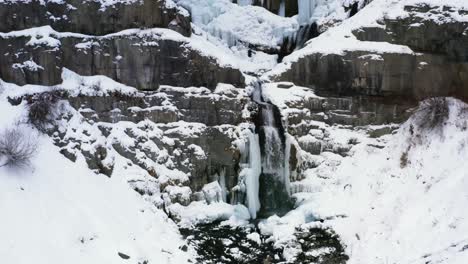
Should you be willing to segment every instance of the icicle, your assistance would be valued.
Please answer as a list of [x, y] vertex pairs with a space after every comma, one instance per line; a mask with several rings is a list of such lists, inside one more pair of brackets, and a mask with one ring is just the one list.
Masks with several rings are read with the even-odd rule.
[[248, 166], [241, 171], [240, 176], [244, 178], [246, 188], [247, 204], [252, 220], [256, 218], [258, 210], [260, 209], [259, 192], [259, 179], [261, 172], [261, 155], [260, 150], [259, 139], [258, 135], [251, 133], [249, 136], [249, 162]]
[[298, 4], [299, 16], [298, 20], [300, 24], [308, 24], [316, 6], [316, 0], [298, 0]]
[[291, 195], [290, 180], [290, 160], [291, 148], [292, 140], [290, 135], [288, 134], [286, 134], [285, 150], [284, 167], [284, 180], [285, 188], [287, 191], [288, 195]]
[[224, 203], [225, 202], [227, 201], [227, 192], [226, 185], [225, 172], [225, 168], [223, 168], [219, 174], [219, 184], [221, 188], [222, 199]]
[[238, 5], [242, 6], [251, 5], [253, 4], [253, 0], [239, 0], [237, 1]]
[[284, 17], [286, 16], [285, 5], [285, 0], [282, 0], [280, 4], [278, 15]]

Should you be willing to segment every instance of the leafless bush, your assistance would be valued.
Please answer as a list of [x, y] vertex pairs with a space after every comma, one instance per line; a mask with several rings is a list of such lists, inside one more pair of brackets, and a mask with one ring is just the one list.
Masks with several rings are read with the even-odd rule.
[[432, 97], [427, 99], [422, 102], [420, 108], [418, 109], [419, 117], [419, 127], [423, 128], [432, 129], [437, 128], [442, 126], [447, 119], [449, 115], [449, 106], [447, 98], [443, 97]]
[[410, 147], [408, 147], [407, 150], [402, 153], [400, 157], [400, 168], [405, 168], [409, 164], [409, 160], [408, 156], [410, 149]]
[[359, 143], [359, 139], [354, 137], [348, 139], [348, 144], [355, 145], [357, 145]]
[[53, 90], [55, 91], [46, 92], [32, 96], [33, 97], [28, 98], [29, 111], [28, 118], [29, 123], [36, 127], [40, 132], [45, 132], [49, 125], [53, 124], [54, 117], [53, 112], [60, 98], [64, 96], [63, 91], [57, 90]]
[[37, 149], [37, 145], [33, 138], [25, 134], [21, 129], [17, 128], [13, 128], [4, 130], [0, 135], [0, 167], [5, 167], [5, 166], [17, 168], [23, 167], [29, 165], [31, 157], [35, 154]]

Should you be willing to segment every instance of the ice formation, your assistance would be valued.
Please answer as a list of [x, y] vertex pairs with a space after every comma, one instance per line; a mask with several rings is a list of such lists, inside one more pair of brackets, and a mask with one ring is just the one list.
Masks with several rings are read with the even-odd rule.
[[240, 174], [240, 178], [243, 178], [245, 182], [246, 199], [246, 203], [250, 213], [251, 218], [255, 219], [260, 208], [259, 193], [259, 178], [262, 170], [261, 163], [261, 156], [259, 138], [258, 134], [250, 133], [248, 137], [248, 153], [244, 153], [244, 155], [248, 155], [248, 164], [242, 164], [243, 168]]

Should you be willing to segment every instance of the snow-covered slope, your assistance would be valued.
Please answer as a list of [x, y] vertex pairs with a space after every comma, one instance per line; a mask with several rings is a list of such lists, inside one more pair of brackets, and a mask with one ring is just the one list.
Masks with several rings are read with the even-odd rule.
[[[121, 178], [117, 177], [109, 178], [103, 175], [97, 175], [91, 172], [84, 161], [79, 159], [74, 163], [64, 157], [49, 137], [40, 135], [25, 125], [21, 125], [21, 130], [38, 139], [38, 152], [32, 159], [30, 167], [19, 170], [4, 167], [0, 167], [0, 211], [2, 212], [0, 230], [0, 252], [2, 263], [20, 264], [35, 263], [39, 264], [62, 263], [140, 263], [186, 263], [188, 255], [179, 249], [183, 242], [174, 223], [162, 212], [146, 201]], [[6, 100], [9, 88], [2, 88], [0, 96], [0, 129], [11, 127], [24, 117], [25, 105], [13, 107]], [[119, 252], [131, 257], [127, 260], [119, 256]]]
[[[350, 257], [349, 263], [383, 263], [439, 263], [462, 264], [468, 262], [468, 213], [464, 209], [468, 201], [467, 189], [468, 185], [468, 166], [465, 161], [468, 157], [468, 105], [459, 100], [447, 99], [448, 115], [445, 120], [442, 112], [434, 112], [442, 117], [441, 122], [433, 126], [430, 110], [439, 102], [443, 105], [445, 100], [423, 102], [420, 109], [393, 134], [375, 138], [368, 137], [368, 126], [351, 130], [337, 126], [330, 126], [317, 122], [319, 129], [310, 132], [326, 134], [337, 143], [354, 142], [349, 155], [345, 157], [326, 151], [317, 156], [298, 153], [304, 158], [310, 157], [320, 164], [315, 168], [310, 168], [304, 172], [305, 179], [294, 183], [293, 190], [300, 206], [282, 218], [272, 217], [259, 224], [264, 233], [272, 234], [278, 245], [287, 245], [285, 251], [293, 257], [296, 251], [293, 234], [296, 226], [316, 226], [329, 227], [336, 231], [346, 246], [347, 253]], [[298, 100], [297, 96], [286, 96], [280, 92], [270, 91], [267, 95], [281, 106], [285, 100]], [[310, 96], [302, 91], [301, 96]], [[320, 218], [323, 223], [315, 221]]]
[[[443, 254], [445, 259], [440, 263], [468, 263], [468, 213], [463, 209], [468, 202], [467, 190], [468, 186], [467, 172], [468, 144], [467, 130], [468, 124], [468, 105], [458, 100], [449, 100], [449, 117], [437, 128], [428, 128], [423, 124], [430, 121], [424, 113], [417, 113], [395, 134], [376, 142], [364, 142], [355, 147], [353, 156], [342, 160], [330, 180], [320, 180], [316, 171], [311, 171], [310, 176], [315, 178], [314, 182], [321, 186], [321, 192], [311, 199], [311, 203], [307, 205], [323, 217], [341, 215], [346, 217], [333, 219], [329, 222], [349, 246], [348, 251], [351, 257], [350, 263], [427, 263]], [[373, 144], [386, 146], [382, 150], [371, 145]]]

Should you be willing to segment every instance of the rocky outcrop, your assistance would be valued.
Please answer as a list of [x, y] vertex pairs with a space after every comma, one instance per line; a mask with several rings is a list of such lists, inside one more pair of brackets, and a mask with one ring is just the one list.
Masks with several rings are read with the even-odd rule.
[[378, 22], [383, 26], [373, 27], [364, 27], [354, 30], [353, 34], [361, 41], [386, 42], [409, 46], [414, 52], [381, 52], [363, 49], [357, 50], [343, 50], [343, 52], [334, 54], [317, 52], [308, 54], [291, 63], [290, 68], [277, 76], [277, 80], [285, 80], [292, 81], [297, 84], [315, 88], [319, 91], [331, 92], [347, 95], [402, 96], [407, 98], [418, 99], [430, 96], [450, 96], [466, 97], [468, 93], [468, 63], [467, 56], [468, 50], [466, 46], [467, 38], [466, 31], [468, 24], [451, 18], [450, 13], [456, 12], [458, 16], [461, 10], [454, 10], [448, 7], [406, 6], [405, 10], [410, 14], [406, 17], [401, 19], [384, 19]]
[[452, 7], [447, 6], [439, 7], [424, 5], [416, 6], [405, 6], [405, 11], [408, 12], [408, 16], [397, 19], [390, 19], [386, 18], [380, 23], [386, 27], [366, 27], [354, 31], [353, 33], [360, 41], [383, 41], [408, 46], [415, 51], [419, 52], [444, 55], [451, 61], [458, 62], [468, 62], [468, 49], [466, 46], [468, 39], [467, 31], [468, 27], [468, 22], [461, 22], [451, 18], [454, 16], [464, 16], [468, 15], [468, 11], [464, 10], [457, 10]]
[[278, 79], [283, 80], [293, 80], [298, 84], [344, 95], [352, 95], [405, 96], [416, 99], [429, 95], [454, 95], [466, 93], [466, 87], [468, 87], [468, 64], [450, 61], [446, 56], [434, 54], [420, 54], [388, 53], [378, 54], [366, 51], [349, 51], [341, 55], [316, 53], [303, 57], [291, 65], [291, 69], [282, 74]]
[[57, 84], [61, 82], [61, 71], [63, 63], [61, 56], [62, 51], [55, 46], [56, 43], [50, 43], [50, 45], [30, 45], [32, 39], [27, 36], [22, 36], [7, 38], [2, 38], [0, 34], [0, 56], [1, 60], [0, 67], [0, 78], [5, 81], [14, 83], [20, 85], [30, 84], [53, 85]]
[[163, 0], [149, 0], [115, 1], [110, 5], [103, 1], [89, 1], [77, 0], [55, 1], [40, 1], [36, 0], [30, 1], [22, 1], [9, 0], [0, 2], [0, 17], [2, 17], [2, 22], [0, 25], [0, 32], [8, 32], [49, 25], [58, 31], [73, 32], [94, 35], [103, 35], [131, 28], [149, 28], [160, 27], [173, 29], [186, 36], [191, 34], [190, 18], [187, 12]]
[[143, 90], [156, 90], [161, 84], [186, 87], [191, 86], [201, 86], [213, 88], [219, 83], [230, 83], [241, 87], [244, 82], [244, 77], [240, 71], [229, 66], [220, 66], [215, 57], [205, 54], [191, 46], [190, 40], [168, 29], [131, 30], [99, 37], [85, 36], [79, 34], [59, 33], [48, 27], [8, 33], [0, 35], [0, 53], [3, 58], [0, 67], [0, 78], [6, 81], [16, 83], [21, 85], [28, 84], [52, 85], [61, 83], [60, 73], [62, 68], [68, 68], [82, 75], [104, 75], [124, 84]]
[[[128, 166], [137, 166], [155, 179], [161, 192], [169, 194], [171, 200], [185, 205], [191, 201], [204, 199], [203, 188], [206, 184], [223, 179], [223, 188], [229, 192], [238, 182], [240, 151], [235, 143], [240, 135], [239, 125], [249, 120], [242, 114], [250, 101], [244, 90], [228, 85], [221, 85], [215, 93], [205, 88], [177, 88], [166, 86], [159, 87], [159, 91], [133, 95], [116, 92], [103, 96], [79, 95], [66, 98], [65, 105], [58, 120], [56, 127], [49, 132], [65, 156], [73, 161], [80, 156], [84, 157], [90, 169], [111, 176], [115, 168], [120, 166], [117, 160], [121, 159], [128, 160]], [[70, 120], [81, 120], [77, 123]], [[138, 192], [145, 192], [139, 188]], [[72, 107], [67, 109], [66, 104]]]

